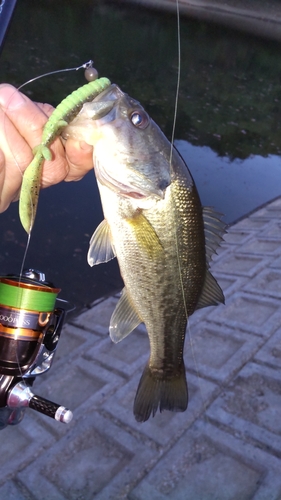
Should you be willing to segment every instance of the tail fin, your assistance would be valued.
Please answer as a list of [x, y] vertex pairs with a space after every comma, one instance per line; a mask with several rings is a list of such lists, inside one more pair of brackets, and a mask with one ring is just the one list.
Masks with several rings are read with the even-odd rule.
[[150, 415], [154, 416], [159, 406], [160, 413], [164, 410], [175, 411], [185, 411], [188, 403], [188, 392], [184, 365], [183, 361], [179, 373], [172, 377], [164, 377], [160, 378], [158, 374], [153, 374], [148, 365], [145, 368], [139, 383], [134, 403], [134, 413], [135, 417], [138, 422], [144, 422], [149, 419]]

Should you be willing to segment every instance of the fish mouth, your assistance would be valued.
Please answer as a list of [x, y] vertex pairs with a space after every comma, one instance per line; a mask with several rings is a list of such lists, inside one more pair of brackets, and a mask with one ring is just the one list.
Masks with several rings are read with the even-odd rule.
[[151, 198], [151, 197], [159, 199], [164, 199], [165, 195], [165, 191], [158, 189], [145, 189], [138, 187], [140, 186], [135, 186], [131, 184], [125, 184], [107, 175], [108, 176], [99, 175], [96, 171], [96, 175], [100, 183], [108, 187], [115, 192], [122, 196], [127, 198], [131, 198], [137, 200], [141, 200], [147, 198]]
[[139, 200], [149, 198], [164, 199], [166, 187], [170, 184], [165, 182], [160, 186], [156, 186], [148, 179], [138, 174], [132, 170], [129, 174], [126, 175], [126, 180], [117, 179], [111, 175], [102, 165], [96, 157], [94, 161], [96, 177], [101, 184], [106, 186], [113, 191], [124, 197]]

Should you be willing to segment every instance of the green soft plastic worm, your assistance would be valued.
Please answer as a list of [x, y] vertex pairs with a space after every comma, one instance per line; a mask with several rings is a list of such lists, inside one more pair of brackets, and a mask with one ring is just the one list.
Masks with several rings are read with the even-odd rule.
[[43, 131], [41, 144], [37, 146], [33, 149], [34, 157], [32, 161], [24, 172], [19, 203], [19, 214], [22, 225], [29, 235], [31, 231], [35, 220], [41, 183], [43, 164], [44, 160], [52, 160], [52, 155], [49, 147], [56, 137], [60, 135], [64, 127], [68, 125], [80, 111], [84, 103], [91, 101], [99, 94], [109, 86], [111, 82], [104, 77], [88, 83], [74, 91], [61, 102], [53, 112], [45, 125]]

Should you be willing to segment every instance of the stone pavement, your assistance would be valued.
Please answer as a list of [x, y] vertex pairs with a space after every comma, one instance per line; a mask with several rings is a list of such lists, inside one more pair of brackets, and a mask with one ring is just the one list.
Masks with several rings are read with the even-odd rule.
[[190, 402], [187, 411], [181, 414], [165, 412], [142, 424], [135, 422], [132, 411], [134, 396], [141, 373], [148, 356], [148, 339], [142, 327], [118, 345], [113, 345], [108, 338], [108, 323], [118, 297], [112, 297], [98, 303], [65, 326], [55, 362], [50, 372], [37, 381], [34, 388], [37, 393], [67, 406], [74, 411], [74, 420], [68, 425], [61, 424], [28, 409], [22, 424], [2, 430], [0, 434], [0, 500], [116, 500], [120, 499], [139, 500], [266, 500], [281, 499], [281, 220], [281, 197], [229, 228], [225, 241], [211, 268], [225, 292], [226, 304], [197, 311], [191, 319], [187, 337], [185, 356]]

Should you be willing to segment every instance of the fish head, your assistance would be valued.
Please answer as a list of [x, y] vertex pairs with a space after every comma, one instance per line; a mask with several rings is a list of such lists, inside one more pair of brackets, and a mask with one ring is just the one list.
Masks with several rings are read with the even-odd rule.
[[94, 146], [94, 163], [97, 180], [122, 196], [141, 200], [149, 198], [155, 200], [164, 198], [166, 189], [171, 183], [170, 161], [171, 151], [171, 145], [160, 129], [150, 117], [140, 103], [123, 92], [117, 85], [113, 84], [101, 93], [91, 102], [84, 104], [82, 110], [65, 130], [66, 136], [77, 136], [75, 129], [79, 129], [81, 133], [79, 138]]

